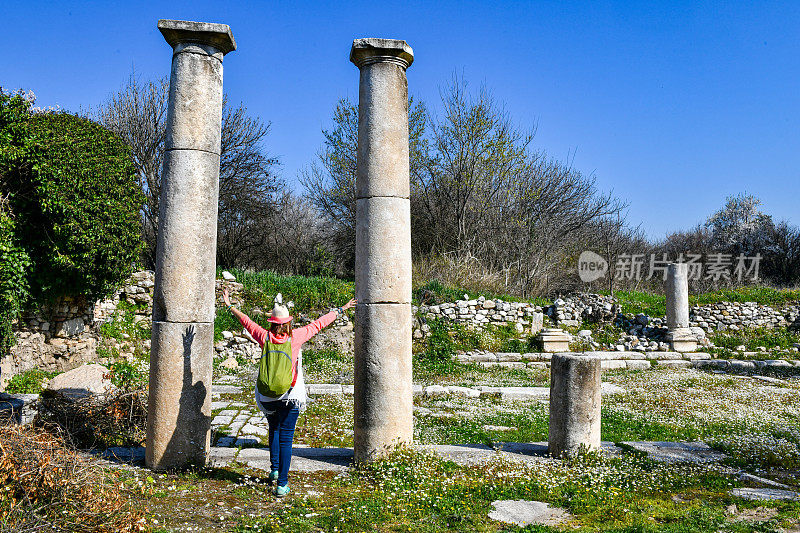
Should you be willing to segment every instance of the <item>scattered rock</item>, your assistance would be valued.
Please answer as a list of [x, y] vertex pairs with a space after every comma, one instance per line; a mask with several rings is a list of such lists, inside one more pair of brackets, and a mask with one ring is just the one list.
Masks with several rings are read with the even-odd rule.
[[48, 383], [47, 390], [71, 398], [80, 398], [95, 394], [105, 394], [112, 391], [114, 387], [110, 380], [110, 372], [108, 368], [98, 364], [87, 364], [56, 376]]
[[555, 508], [544, 502], [520, 500], [500, 500], [492, 502], [494, 509], [488, 516], [494, 520], [512, 524], [522, 527], [530, 525], [538, 525], [555, 526], [569, 519], [570, 515], [563, 509], [559, 508]]
[[223, 361], [220, 365], [221, 368], [229, 369], [230, 370], [234, 370], [239, 368], [239, 364], [235, 357], [229, 357]]
[[228, 271], [227, 270], [222, 272], [222, 276], [223, 280], [228, 281], [236, 281], [236, 277]]

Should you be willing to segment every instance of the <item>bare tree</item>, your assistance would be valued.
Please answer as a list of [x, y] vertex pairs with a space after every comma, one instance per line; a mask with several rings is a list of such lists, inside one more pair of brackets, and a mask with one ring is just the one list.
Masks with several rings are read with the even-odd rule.
[[[265, 241], [261, 235], [269, 226], [264, 222], [275, 215], [275, 209], [284, 186], [273, 173], [278, 159], [268, 155], [264, 144], [270, 125], [257, 117], [249, 116], [244, 104], [232, 109], [226, 97], [223, 102], [222, 133], [221, 140], [218, 239], [218, 263], [228, 266], [243, 266], [246, 258]], [[143, 260], [146, 266], [153, 267], [155, 260], [155, 245], [158, 222], [158, 205], [162, 171], [169, 83], [166, 78], [156, 81], [143, 82], [133, 73], [121, 91], [112, 95], [97, 112], [98, 120], [125, 140], [131, 148], [132, 154], [147, 201], [142, 213], [144, 237], [146, 244]]]

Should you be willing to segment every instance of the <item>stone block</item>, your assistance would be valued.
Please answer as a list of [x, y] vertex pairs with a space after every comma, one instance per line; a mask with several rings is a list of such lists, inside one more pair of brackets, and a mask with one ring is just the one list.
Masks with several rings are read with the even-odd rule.
[[623, 369], [627, 368], [626, 361], [622, 360], [604, 359], [600, 360], [601, 364], [601, 370], [608, 370]]
[[627, 369], [632, 370], [649, 370], [651, 367], [651, 362], [647, 360], [626, 360], [625, 363]]
[[402, 198], [365, 198], [357, 200], [356, 256], [355, 268], [356, 298], [360, 303], [411, 303], [411, 246], [410, 223], [410, 201]]
[[8, 423], [26, 425], [31, 423], [35, 417], [38, 411], [38, 406], [39, 394], [11, 394], [0, 392], [0, 424]]
[[660, 360], [656, 362], [658, 367], [681, 368], [688, 368], [692, 366], [692, 362], [687, 360]]
[[537, 339], [541, 346], [543, 352], [557, 353], [569, 351], [569, 343], [570, 339], [569, 335], [560, 329], [554, 328], [545, 328], [538, 334]]
[[601, 401], [601, 371], [600, 360], [594, 357], [571, 354], [555, 354], [551, 361], [551, 375], [549, 417], [549, 431], [548, 444], [550, 454], [556, 457], [577, 452], [581, 448], [596, 449], [600, 447]]
[[358, 302], [356, 310], [355, 322], [354, 409], [355, 413], [354, 432], [355, 457], [359, 461], [369, 461], [385, 453], [388, 448], [400, 442], [411, 442], [413, 438], [412, 367], [411, 342], [411, 315], [410, 304], [375, 304]]
[[153, 320], [168, 322], [213, 322], [215, 314], [216, 242], [219, 156], [206, 152], [182, 150], [166, 151], [160, 202], [160, 216], [156, 257], [157, 266], [153, 307]]
[[58, 375], [51, 379], [45, 389], [69, 398], [81, 398], [93, 395], [97, 395], [109, 393], [115, 388], [111, 382], [109, 369], [99, 364], [86, 364], [73, 369]]
[[153, 351], [150, 368], [146, 462], [149, 468], [160, 470], [192, 464], [205, 464], [210, 438], [213, 345], [214, 324], [196, 324], [161, 322], [155, 321], [153, 325], [152, 343]]

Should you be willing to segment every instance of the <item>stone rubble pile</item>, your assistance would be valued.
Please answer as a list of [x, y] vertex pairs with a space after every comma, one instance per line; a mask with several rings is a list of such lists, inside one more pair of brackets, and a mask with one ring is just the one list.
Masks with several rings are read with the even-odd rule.
[[526, 332], [537, 333], [543, 326], [543, 310], [541, 306], [523, 302], [508, 302], [498, 299], [488, 299], [482, 296], [476, 299], [470, 299], [465, 293], [464, 298], [451, 303], [447, 302], [435, 305], [422, 305], [411, 310], [428, 320], [440, 318], [446, 318], [461, 323], [466, 323], [481, 326], [492, 324], [497, 325], [515, 323], [519, 332]]
[[691, 325], [701, 328], [707, 332], [728, 330], [737, 331], [743, 328], [778, 328], [793, 325], [797, 327], [797, 323], [800, 316], [800, 304], [791, 305], [778, 310], [766, 305], [760, 305], [753, 302], [725, 302], [723, 303], [692, 307], [690, 313]]
[[564, 298], [559, 298], [554, 301], [553, 305], [545, 307], [544, 312], [554, 323], [564, 326], [579, 326], [584, 322], [592, 323], [607, 322], [612, 322], [619, 312], [619, 306], [612, 297], [587, 293]]

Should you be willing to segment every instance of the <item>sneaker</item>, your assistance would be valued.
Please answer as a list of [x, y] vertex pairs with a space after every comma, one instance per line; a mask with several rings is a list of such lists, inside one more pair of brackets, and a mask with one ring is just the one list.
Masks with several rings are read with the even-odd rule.
[[278, 470], [272, 470], [270, 473], [268, 478], [270, 482], [274, 482], [278, 480], [279, 474]]
[[283, 485], [285, 486], [280, 486], [276, 487], [274, 491], [274, 495], [279, 498], [286, 496], [290, 491], [290, 489], [288, 485]]

